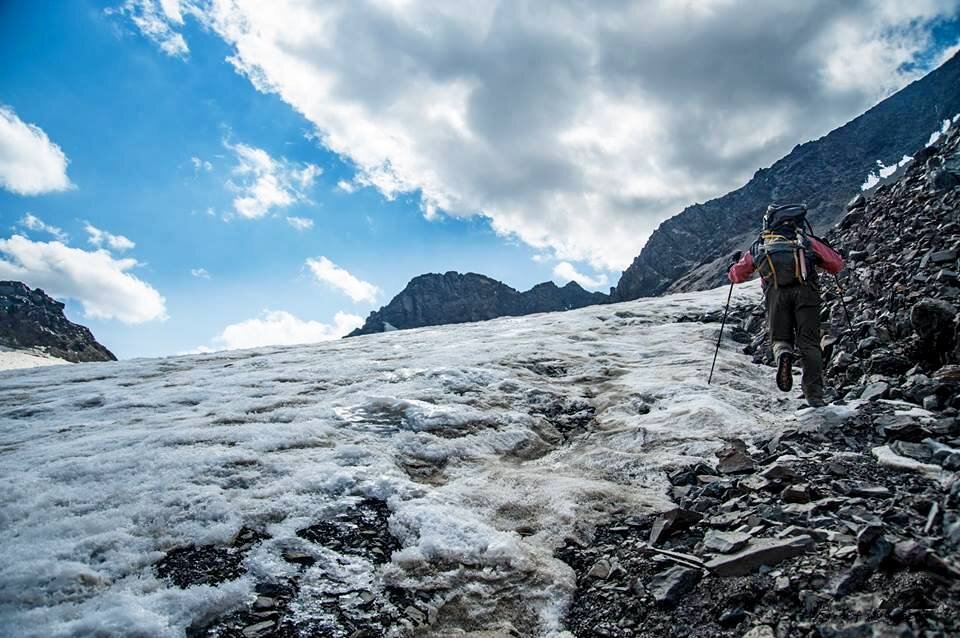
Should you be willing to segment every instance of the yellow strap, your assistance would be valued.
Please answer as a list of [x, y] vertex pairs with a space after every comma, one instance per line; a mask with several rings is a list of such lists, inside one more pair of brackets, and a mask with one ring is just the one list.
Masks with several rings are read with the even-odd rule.
[[771, 271], [771, 274], [775, 288], [778, 288], [778, 285], [776, 271], [769, 253], [766, 253], [766, 257]]

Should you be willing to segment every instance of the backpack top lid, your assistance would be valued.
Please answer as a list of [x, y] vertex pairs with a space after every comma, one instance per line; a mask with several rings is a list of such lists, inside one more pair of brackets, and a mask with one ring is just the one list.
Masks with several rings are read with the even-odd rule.
[[779, 227], [788, 224], [798, 229], [802, 229], [807, 211], [806, 205], [802, 203], [797, 204], [782, 204], [778, 205], [772, 204], [767, 208], [763, 221], [763, 230], [771, 230]]

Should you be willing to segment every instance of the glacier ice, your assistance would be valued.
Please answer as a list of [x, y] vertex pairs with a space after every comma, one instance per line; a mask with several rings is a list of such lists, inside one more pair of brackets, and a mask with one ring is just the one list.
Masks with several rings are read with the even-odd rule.
[[[17, 636], [133, 635], [181, 636], [191, 621], [223, 612], [252, 597], [255, 579], [297, 571], [279, 557], [282, 549], [304, 543], [295, 532], [367, 496], [386, 500], [391, 511], [389, 524], [402, 549], [379, 567], [355, 556], [341, 559], [339, 576], [371, 590], [384, 582], [436, 592], [438, 623], [527, 623], [524, 632], [562, 635], [562, 614], [574, 585], [572, 571], [552, 555], [565, 538], [589, 536], [592, 525], [615, 513], [639, 513], [666, 508], [664, 469], [710, 457], [724, 438], [769, 434], [791, 419], [797, 403], [774, 399], [772, 374], [750, 363], [731, 340], [723, 343], [713, 386], [705, 385], [718, 325], [675, 321], [680, 315], [717, 311], [727, 298], [724, 289], [478, 323], [400, 331], [320, 344], [0, 372], [0, 599], [0, 616]], [[157, 577], [152, 565], [172, 548], [187, 543], [225, 543], [244, 525], [271, 535], [245, 558], [246, 575], [220, 585], [179, 589]], [[733, 303], [756, 303], [761, 292], [756, 283], [736, 288]]]

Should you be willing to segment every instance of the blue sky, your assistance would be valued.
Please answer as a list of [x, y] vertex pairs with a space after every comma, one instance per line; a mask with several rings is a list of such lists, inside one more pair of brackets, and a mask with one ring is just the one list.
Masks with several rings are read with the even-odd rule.
[[[227, 325], [248, 319], [264, 309], [285, 310], [298, 317], [328, 322], [338, 310], [363, 316], [385, 303], [416, 274], [448, 270], [479, 271], [523, 288], [552, 277], [550, 267], [530, 260], [535, 250], [519, 242], [500, 239], [482, 219], [426, 221], [414, 194], [389, 201], [371, 187], [347, 194], [335, 186], [354, 175], [350, 165], [308, 138], [314, 127], [275, 96], [259, 93], [224, 60], [230, 52], [222, 41], [199, 28], [188, 29], [192, 54], [189, 62], [161, 54], [152, 43], [105, 13], [99, 3], [25, 3], [0, 8], [3, 33], [1, 58], [19, 63], [0, 67], [1, 102], [13, 108], [25, 121], [39, 125], [70, 159], [68, 173], [74, 189], [30, 198], [0, 190], [0, 203], [5, 231], [28, 212], [67, 233], [74, 244], [86, 244], [85, 222], [135, 241], [136, 275], [157, 289], [166, 299], [168, 319], [134, 324], [86, 317], [78, 302], [68, 299], [68, 316], [86, 325], [120, 357], [153, 356], [189, 350], [207, 343]], [[294, 162], [315, 164], [324, 171], [307, 192], [309, 200], [284, 208], [283, 215], [260, 220], [220, 219], [231, 210], [234, 193], [224, 186], [237, 159], [224, 143], [249, 145]], [[304, 267], [305, 259], [322, 255], [384, 291], [375, 302], [356, 302], [314, 280]], [[288, 214], [315, 220], [314, 228], [299, 233], [284, 220]], [[211, 163], [211, 171], [194, 169], [193, 156]], [[190, 272], [203, 267], [211, 278], [196, 278]], [[57, 46], [38, 46], [41, 39]]]
[[[120, 357], [151, 356], [264, 342], [327, 337], [386, 302], [415, 274], [451, 270], [482, 272], [522, 290], [542, 280], [574, 280], [605, 291], [659, 222], [687, 205], [733, 189], [799, 142], [827, 132], [943, 60], [957, 43], [956, 2], [935, 2], [911, 12], [861, 10], [856, 23], [829, 3], [796, 17], [811, 46], [752, 71], [733, 64], [703, 71], [681, 44], [672, 49], [659, 40], [679, 29], [699, 35], [700, 55], [764, 51], [766, 25], [785, 16], [772, 10], [746, 22], [735, 15], [660, 16], [655, 29], [602, 9], [582, 38], [573, 36], [576, 15], [516, 15], [505, 4], [463, 14], [407, 3], [365, 2], [316, 5], [316, 33], [311, 12], [280, 2], [218, 9], [217, 2], [6, 2], [0, 8], [0, 103], [13, 130], [31, 138], [0, 152], [0, 161], [37, 149], [37, 171], [56, 171], [56, 146], [65, 157], [68, 185], [24, 186], [22, 171], [0, 186], [0, 239], [25, 238], [0, 250], [0, 271], [48, 289], [67, 302], [68, 316], [85, 325]], [[307, 264], [322, 257], [335, 266], [319, 277]], [[646, 64], [652, 46], [673, 73]], [[731, 74], [724, 86], [713, 87], [702, 75]], [[829, 35], [843, 32], [853, 50], [835, 43]], [[784, 72], [797, 77], [792, 86], [773, 80]], [[714, 111], [679, 109], [700, 100]], [[59, 253], [48, 245], [56, 240], [76, 251]], [[312, 221], [312, 227], [296, 229], [290, 219]], [[632, 45], [609, 52], [622, 35]], [[730, 30], [744, 30], [731, 46]], [[41, 225], [62, 230], [59, 239]]]

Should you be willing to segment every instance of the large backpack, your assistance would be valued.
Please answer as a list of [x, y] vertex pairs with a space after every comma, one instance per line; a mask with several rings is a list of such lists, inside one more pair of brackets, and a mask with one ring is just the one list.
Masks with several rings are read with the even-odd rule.
[[754, 263], [763, 280], [776, 288], [815, 281], [816, 275], [814, 257], [803, 228], [806, 221], [806, 207], [801, 204], [770, 206], [764, 218], [764, 228], [760, 236], [751, 248]]

